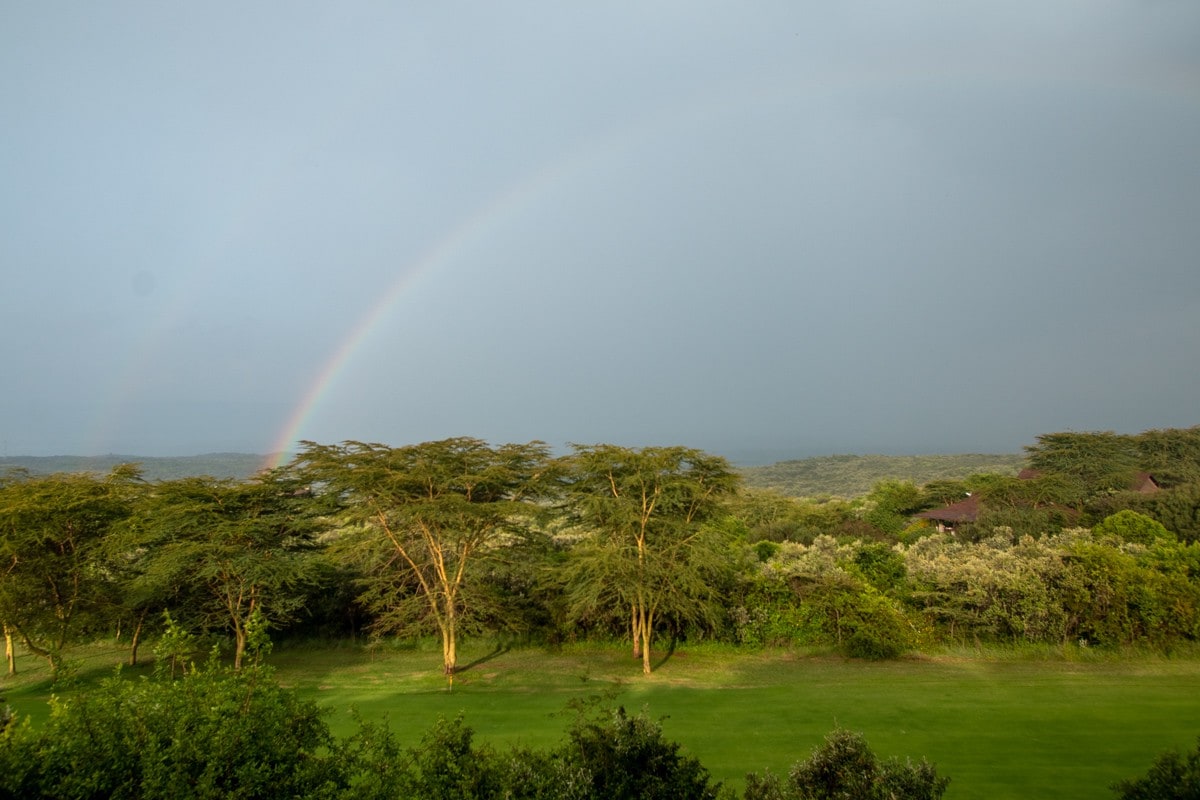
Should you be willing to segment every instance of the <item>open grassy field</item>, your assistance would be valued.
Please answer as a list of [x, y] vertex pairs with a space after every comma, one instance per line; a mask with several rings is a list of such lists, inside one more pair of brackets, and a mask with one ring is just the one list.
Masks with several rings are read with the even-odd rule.
[[[279, 649], [271, 658], [282, 682], [331, 709], [329, 723], [342, 735], [354, 729], [349, 707], [372, 719], [387, 719], [404, 738], [415, 742], [437, 717], [463, 714], [481, 741], [546, 746], [558, 741], [569, 722], [568, 701], [613, 691], [617, 703], [664, 718], [664, 733], [700, 758], [716, 777], [740, 787], [746, 771], [785, 770], [837, 726], [863, 732], [878, 754], [929, 758], [952, 780], [946, 798], [1103, 798], [1114, 780], [1144, 772], [1158, 753], [1168, 747], [1191, 748], [1200, 732], [1200, 657], [1114, 656], [1090, 650], [1040, 653], [995, 651], [951, 653], [880, 663], [853, 662], [836, 657], [783, 651], [737, 652], [724, 649], [683, 647], [661, 660], [657, 672], [646, 679], [625, 649], [592, 645], [551, 652], [535, 648], [497, 649], [483, 642], [467, 647], [462, 660], [467, 666], [449, 692], [438, 671], [439, 653], [431, 647], [299, 647]], [[48, 689], [43, 672], [30, 660], [16, 680], [6, 680], [4, 694], [18, 712], [41, 718]], [[91, 650], [81, 668], [85, 681], [107, 672], [118, 656], [114, 651]]]

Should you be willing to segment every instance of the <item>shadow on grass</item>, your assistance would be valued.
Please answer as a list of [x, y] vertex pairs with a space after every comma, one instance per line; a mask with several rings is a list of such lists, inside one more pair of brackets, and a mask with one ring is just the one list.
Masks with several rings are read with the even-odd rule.
[[657, 670], [663, 667], [671, 658], [675, 652], [678, 640], [676, 635], [672, 635], [667, 650], [660, 658], [657, 663], [653, 664], [652, 669]]
[[467, 664], [458, 666], [454, 670], [454, 674], [461, 674], [501, 656], [509, 652], [512, 648], [510, 644], [504, 643], [497, 643], [491, 652], [479, 657]]

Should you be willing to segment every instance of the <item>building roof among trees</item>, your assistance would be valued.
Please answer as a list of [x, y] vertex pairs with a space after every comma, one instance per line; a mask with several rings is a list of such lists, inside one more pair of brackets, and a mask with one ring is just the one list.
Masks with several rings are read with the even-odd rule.
[[964, 499], [940, 508], [933, 509], [917, 514], [916, 517], [947, 523], [963, 523], [974, 522], [978, 518], [980, 507], [980, 499], [976, 496], [969, 496]]
[[1160, 490], [1160, 486], [1152, 475], [1147, 472], [1140, 472], [1136, 474], [1132, 487], [1133, 491], [1141, 493], [1152, 493]]

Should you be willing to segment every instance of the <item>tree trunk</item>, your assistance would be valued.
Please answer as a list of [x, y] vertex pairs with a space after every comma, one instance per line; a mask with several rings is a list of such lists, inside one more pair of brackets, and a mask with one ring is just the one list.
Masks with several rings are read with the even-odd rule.
[[448, 676], [453, 675], [456, 670], [457, 664], [456, 644], [454, 630], [447, 630], [443, 638], [443, 658], [444, 674]]
[[651, 612], [645, 612], [640, 622], [640, 628], [642, 636], [642, 658], [643, 674], [648, 675], [652, 673], [651, 658], [651, 646], [652, 618]]
[[639, 607], [635, 604], [631, 606], [631, 627], [632, 655], [634, 659], [640, 659], [642, 656], [642, 635], [640, 625]]
[[140, 633], [142, 632], [144, 620], [147, 612], [144, 610], [138, 618], [133, 630], [132, 637], [129, 664], [131, 667], [137, 665], [138, 648], [140, 641]]
[[239, 672], [242, 668], [243, 660], [246, 647], [247, 638], [245, 629], [240, 626], [235, 628], [235, 649], [234, 670]]
[[17, 674], [15, 659], [15, 647], [12, 633], [8, 626], [4, 624], [3, 629], [6, 647], [6, 657], [8, 673], [10, 676]]
[[53, 675], [57, 675], [59, 667], [61, 666], [61, 655], [49, 649], [41, 647], [34, 643], [30, 637], [23, 631], [18, 629], [22, 641], [29, 652], [36, 656], [46, 659]]
[[450, 607], [447, 611], [446, 619], [442, 627], [443, 649], [443, 669], [452, 687], [453, 678], [457, 665], [456, 634], [456, 622], [454, 609]]

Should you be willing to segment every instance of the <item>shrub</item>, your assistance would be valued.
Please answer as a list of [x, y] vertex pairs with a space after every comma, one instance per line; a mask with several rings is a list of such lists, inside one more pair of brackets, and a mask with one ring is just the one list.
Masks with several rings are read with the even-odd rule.
[[1148, 545], [1159, 543], [1172, 543], [1177, 541], [1176, 536], [1170, 532], [1157, 520], [1132, 510], [1124, 509], [1107, 517], [1093, 527], [1093, 533], [1098, 536], [1113, 535], [1126, 542]]
[[1200, 740], [1193, 751], [1183, 754], [1176, 750], [1167, 751], [1159, 756], [1146, 774], [1138, 778], [1121, 781], [1111, 786], [1121, 800], [1200, 800]]
[[181, 679], [173, 681], [164, 668], [153, 679], [125, 680], [118, 674], [87, 693], [80, 692], [70, 701], [53, 698], [50, 719], [36, 731], [27, 721], [9, 728], [0, 738], [0, 796], [31, 798], [222, 798], [329, 797], [344, 783], [345, 772], [329, 754], [333, 741], [316, 706], [279, 687], [259, 664], [235, 673], [211, 663], [191, 670]]
[[580, 717], [568, 732], [568, 740], [559, 755], [568, 772], [589, 776], [590, 792], [584, 796], [598, 800], [716, 800], [720, 784], [711, 784], [707, 771], [695, 757], [680, 754], [680, 744], [664, 738], [660, 725], [643, 713], [631, 717], [621, 706], [614, 711], [602, 711], [596, 715]]
[[918, 764], [893, 758], [881, 762], [869, 747], [862, 734], [838, 729], [829, 734], [822, 745], [818, 746], [807, 760], [794, 765], [786, 780], [770, 773], [748, 775], [744, 800], [933, 800], [943, 797], [950, 778], [937, 776], [935, 767], [923, 759]]

